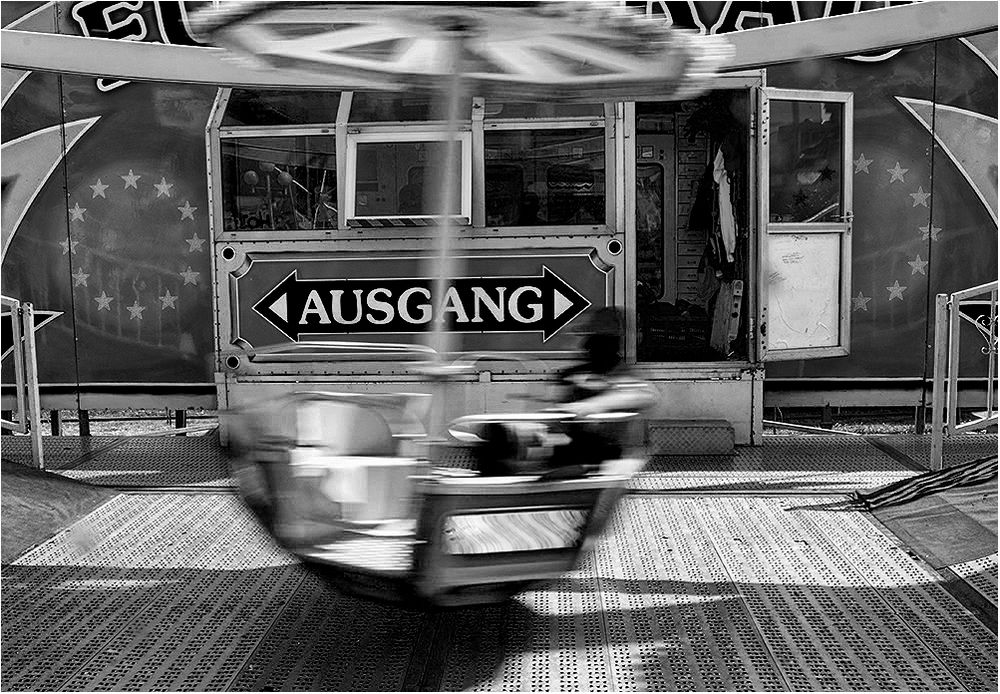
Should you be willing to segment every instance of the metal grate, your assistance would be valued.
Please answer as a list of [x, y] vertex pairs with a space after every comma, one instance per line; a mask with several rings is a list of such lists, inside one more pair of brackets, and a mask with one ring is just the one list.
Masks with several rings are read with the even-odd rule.
[[881, 486], [917, 474], [859, 437], [821, 436], [783, 436], [766, 438], [760, 447], [739, 447], [732, 456], [654, 456], [641, 474], [631, 482], [630, 488], [639, 491], [697, 491], [725, 493], [741, 492], [822, 493], [842, 493]]
[[[943, 441], [943, 468], [960, 463], [997, 453], [998, 439], [997, 433], [969, 433], [946, 437]], [[881, 438], [885, 441], [910, 457], [926, 469], [930, 469], [931, 433], [923, 435], [901, 435]]]
[[[121, 438], [120, 437], [106, 436], [81, 437], [77, 436], [42, 436], [42, 442], [46, 469], [57, 472], [70, 466], [88, 456], [98, 453]], [[2, 436], [0, 440], [3, 459], [33, 467], [30, 436]]]
[[953, 565], [948, 567], [965, 582], [996, 607], [998, 600], [998, 572], [997, 553], [971, 561]]
[[224, 689], [239, 670], [252, 644], [256, 643], [302, 579], [303, 571], [263, 535], [235, 499], [227, 495], [179, 496], [121, 495], [3, 570], [3, 678], [9, 690], [85, 690], [120, 689], [203, 690]]
[[401, 691], [409, 661], [424, 614], [359, 599], [339, 593], [312, 574], [308, 574], [249, 658], [229, 688], [238, 691]]
[[669, 421], [650, 421], [648, 427], [648, 445], [651, 454], [658, 455], [693, 454], [702, 455], [720, 455], [732, 453], [735, 443], [735, 433], [729, 422], [719, 421], [693, 422]]
[[800, 529], [809, 533], [809, 540], [816, 556], [823, 557], [845, 575], [859, 575], [869, 587], [861, 597], [867, 597], [872, 590], [884, 605], [877, 615], [885, 623], [878, 625], [878, 630], [903, 639], [904, 633], [895, 624], [899, 619], [908, 630], [905, 639], [908, 650], [891, 661], [896, 667], [902, 667], [902, 660], [908, 660], [921, 668], [909, 678], [898, 681], [894, 687], [943, 689], [945, 677], [942, 668], [965, 688], [974, 691], [997, 691], [997, 637], [942, 587], [939, 576], [914, 561], [888, 538], [864, 514], [821, 511], [811, 511], [807, 506], [796, 512], [787, 514], [786, 523], [801, 521]]
[[67, 477], [93, 484], [118, 487], [220, 486], [236, 486], [230, 475], [228, 452], [220, 444], [216, 435], [194, 437], [136, 437], [125, 439], [122, 443], [62, 472]]
[[715, 549], [690, 510], [697, 504], [693, 500], [629, 498], [612, 522], [607, 540], [597, 548], [596, 558], [607, 621], [615, 689], [626, 691], [765, 691], [785, 688], [780, 674]]

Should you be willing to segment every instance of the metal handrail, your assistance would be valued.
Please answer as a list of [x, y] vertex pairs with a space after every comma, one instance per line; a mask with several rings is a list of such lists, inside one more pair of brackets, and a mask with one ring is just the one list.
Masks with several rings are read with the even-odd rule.
[[0, 303], [5, 311], [10, 310], [13, 342], [11, 350], [13, 354], [16, 386], [16, 400], [19, 417], [17, 421], [4, 419], [0, 423], [2, 427], [21, 434], [30, 433], [33, 464], [39, 469], [44, 469], [44, 453], [41, 438], [41, 414], [34, 328], [34, 312], [32, 304], [5, 296], [0, 296]]
[[[936, 294], [932, 406], [932, 432], [930, 462], [931, 470], [940, 470], [943, 464], [943, 437], [998, 425], [998, 409], [995, 403], [997, 392], [999, 336], [998, 329], [998, 283], [995, 281], [949, 294]], [[973, 324], [987, 344], [980, 350], [987, 358], [987, 380], [986, 409], [972, 421], [964, 423], [958, 422], [958, 383], [961, 337], [960, 328], [963, 322]], [[989, 315], [973, 319], [961, 313], [962, 305], [989, 306]]]

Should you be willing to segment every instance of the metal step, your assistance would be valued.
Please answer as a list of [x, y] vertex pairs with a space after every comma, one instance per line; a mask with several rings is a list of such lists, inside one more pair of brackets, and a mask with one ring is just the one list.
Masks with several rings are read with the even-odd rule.
[[701, 420], [661, 420], [649, 420], [648, 427], [648, 451], [650, 455], [728, 455], [733, 453], [735, 448], [735, 432], [733, 426], [726, 420], [709, 419]]

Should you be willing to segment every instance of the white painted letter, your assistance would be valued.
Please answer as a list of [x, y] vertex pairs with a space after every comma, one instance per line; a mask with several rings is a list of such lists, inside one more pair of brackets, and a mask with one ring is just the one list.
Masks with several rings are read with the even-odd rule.
[[517, 321], [523, 323], [531, 323], [539, 321], [542, 317], [542, 303], [527, 303], [524, 308], [531, 312], [531, 317], [525, 317], [521, 312], [518, 303], [521, 295], [528, 292], [532, 293], [540, 300], [542, 296], [541, 288], [529, 286], [523, 286], [517, 288], [511, 293], [508, 304], [509, 313]]
[[319, 316], [319, 324], [323, 325], [330, 324], [331, 320], [321, 300], [318, 290], [311, 290], [307, 298], [306, 303], [299, 322], [300, 325], [307, 325], [307, 317], [311, 314], [315, 314]]
[[386, 301], [381, 301], [374, 298], [377, 293], [384, 294], [387, 298], [391, 298], [391, 293], [389, 289], [383, 287], [371, 290], [367, 297], [367, 306], [373, 311], [380, 311], [384, 313], [384, 317], [377, 319], [371, 314], [369, 314], [369, 321], [374, 324], [379, 325], [384, 325], [389, 323], [395, 318], [395, 311], [393, 305]]
[[455, 313], [457, 323], [468, 323], [468, 317], [456, 287], [450, 286], [446, 291], [441, 310], [438, 320], [444, 321], [446, 318], [445, 314], [449, 312]]
[[483, 304], [498, 322], [504, 322], [504, 295], [506, 287], [497, 287], [498, 297], [498, 301], [494, 302], [483, 287], [473, 287], [472, 290], [474, 305], [473, 306], [474, 310], [473, 317], [471, 322], [480, 324], [483, 320], [480, 315], [480, 308]]
[[363, 316], [362, 303], [361, 299], [362, 289], [355, 289], [353, 292], [356, 302], [356, 315], [354, 319], [349, 321], [344, 319], [342, 302], [343, 290], [331, 290], [332, 302], [331, 308], [334, 320], [340, 324], [347, 325], [351, 325], [359, 323]]
[[415, 307], [422, 313], [419, 318], [414, 318], [409, 310], [408, 302], [411, 296], [419, 292], [426, 300], [430, 299], [430, 292], [427, 288], [421, 287], [412, 287], [402, 292], [398, 300], [398, 309], [400, 317], [409, 324], [427, 324], [431, 319], [431, 305], [427, 303], [420, 304]]

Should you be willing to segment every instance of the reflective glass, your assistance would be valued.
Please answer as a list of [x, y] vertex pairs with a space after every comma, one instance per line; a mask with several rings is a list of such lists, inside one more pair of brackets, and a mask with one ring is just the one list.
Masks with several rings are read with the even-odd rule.
[[291, 92], [275, 91], [262, 91], [233, 89], [223, 120], [222, 126], [291, 125], [317, 123], [331, 123], [335, 121], [340, 99], [340, 92], [300, 91]]
[[485, 135], [485, 190], [486, 224], [490, 226], [513, 226], [599, 224], [605, 223], [605, 163], [603, 128], [581, 128], [577, 129], [543, 130], [487, 131]]
[[507, 102], [487, 99], [485, 103], [485, 119], [541, 119], [583, 117], [604, 118], [604, 108], [602, 104], [582, 104]]
[[281, 230], [337, 228], [337, 205], [335, 138], [331, 136], [284, 136], [229, 139], [222, 139], [223, 214], [225, 230]]
[[[348, 121], [354, 123], [447, 120], [446, 101], [430, 93], [354, 92]], [[471, 117], [472, 101], [469, 97], [459, 111], [459, 119], [469, 123]]]
[[770, 222], [838, 222], [842, 212], [843, 166], [843, 105], [839, 103], [770, 100]]
[[[438, 197], [447, 143], [433, 140], [398, 142], [358, 142], [357, 147], [355, 202], [354, 216], [359, 217], [422, 216], [440, 214]], [[448, 214], [460, 214], [461, 147], [455, 147], [455, 191], [451, 197], [452, 207]]]

